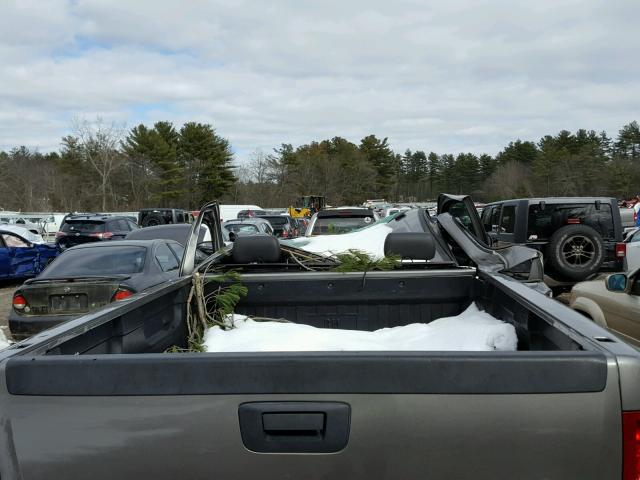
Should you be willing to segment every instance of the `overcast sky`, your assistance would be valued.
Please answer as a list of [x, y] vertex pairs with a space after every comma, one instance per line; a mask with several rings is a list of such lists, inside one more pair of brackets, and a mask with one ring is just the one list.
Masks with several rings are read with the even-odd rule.
[[299, 144], [340, 135], [356, 142], [369, 133], [388, 138], [394, 150], [423, 149], [441, 153], [467, 151], [495, 154], [512, 139], [534, 139], [564, 129], [591, 128], [615, 134], [622, 125], [640, 117], [640, 35], [638, 31], [638, 0], [580, 1], [544, 0], [510, 1], [375, 1], [369, 0], [275, 1], [96, 1], [0, 0], [0, 150], [22, 145], [46, 151], [59, 148], [60, 138], [70, 132], [73, 117], [92, 119], [97, 116], [129, 126], [161, 120], [210, 122], [219, 133], [229, 139], [241, 163], [257, 148], [267, 152], [281, 143]]

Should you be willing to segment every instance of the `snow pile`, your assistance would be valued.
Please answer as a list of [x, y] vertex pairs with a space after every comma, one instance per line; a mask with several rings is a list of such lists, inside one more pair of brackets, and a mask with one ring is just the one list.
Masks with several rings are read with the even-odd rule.
[[1, 350], [9, 346], [10, 344], [6, 338], [6, 337], [2, 329], [0, 329], [0, 350]]
[[417, 323], [404, 326], [382, 329], [372, 332], [320, 328], [292, 323], [270, 322], [257, 322], [245, 316], [234, 314], [235, 329], [225, 331], [217, 327], [208, 328], [204, 338], [206, 351], [211, 352], [317, 351], [491, 351], [495, 350], [508, 351], [517, 350], [517, 337], [513, 326], [501, 321], [482, 311], [473, 304], [458, 316], [438, 319], [428, 324]]
[[307, 237], [297, 242], [295, 240], [291, 242], [292, 246], [314, 253], [322, 254], [328, 256], [332, 254], [347, 252], [349, 250], [356, 249], [364, 252], [377, 259], [384, 257], [384, 244], [386, 236], [393, 231], [387, 224], [382, 223], [358, 231], [337, 235], [323, 235]]

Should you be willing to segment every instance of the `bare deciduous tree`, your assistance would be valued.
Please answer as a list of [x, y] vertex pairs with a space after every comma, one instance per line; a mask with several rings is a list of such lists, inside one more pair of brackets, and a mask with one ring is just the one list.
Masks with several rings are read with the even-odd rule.
[[81, 153], [85, 160], [95, 171], [99, 178], [99, 187], [101, 199], [102, 211], [106, 211], [108, 194], [112, 188], [110, 182], [121, 158], [118, 148], [124, 135], [124, 126], [118, 126], [114, 123], [106, 124], [99, 116], [93, 123], [86, 120], [74, 121], [74, 134], [78, 140]]

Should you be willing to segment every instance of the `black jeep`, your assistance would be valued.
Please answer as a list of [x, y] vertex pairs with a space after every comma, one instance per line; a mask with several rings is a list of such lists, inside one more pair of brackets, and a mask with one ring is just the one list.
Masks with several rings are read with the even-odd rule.
[[161, 208], [147, 208], [145, 209], [141, 209], [138, 214], [138, 225], [141, 227], [146, 227], [170, 224], [190, 223], [189, 213], [181, 209]]
[[567, 198], [540, 198], [507, 200], [488, 204], [483, 208], [481, 217], [485, 229], [491, 238], [494, 246], [513, 244], [523, 244], [541, 251], [545, 259], [545, 274], [554, 281], [571, 283], [584, 280], [598, 272], [606, 270], [613, 271], [622, 270], [624, 255], [623, 232], [619, 210], [616, 199], [611, 198], [579, 197]]

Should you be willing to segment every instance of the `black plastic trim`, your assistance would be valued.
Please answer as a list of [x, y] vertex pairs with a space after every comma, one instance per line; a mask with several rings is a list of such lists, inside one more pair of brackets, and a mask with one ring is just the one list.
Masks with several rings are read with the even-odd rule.
[[13, 395], [84, 396], [230, 394], [316, 394], [327, 393], [382, 394], [528, 394], [594, 392], [604, 390], [607, 378], [607, 362], [604, 354], [598, 352], [577, 351], [569, 352], [388, 352], [271, 353], [103, 355], [34, 357], [22, 356], [9, 359], [6, 367], [7, 389]]
[[350, 405], [342, 402], [252, 402], [241, 404], [238, 410], [240, 429], [243, 443], [248, 450], [261, 453], [335, 453], [345, 448], [348, 442], [350, 429]]

